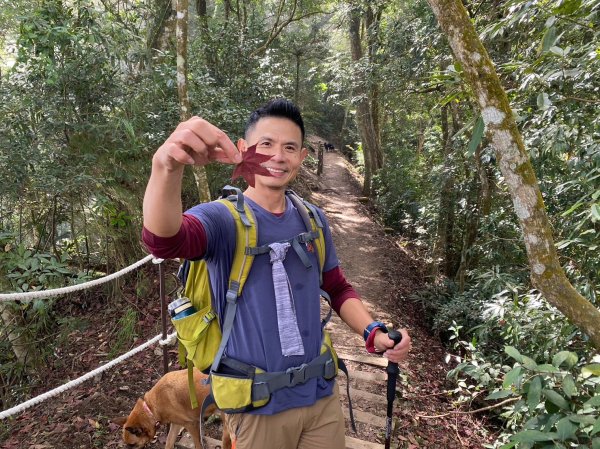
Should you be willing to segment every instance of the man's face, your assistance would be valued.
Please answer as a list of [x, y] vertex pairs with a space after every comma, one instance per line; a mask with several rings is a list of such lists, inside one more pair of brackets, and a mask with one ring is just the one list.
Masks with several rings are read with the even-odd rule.
[[307, 154], [307, 150], [302, 147], [302, 136], [300, 128], [291, 120], [278, 117], [267, 117], [259, 120], [248, 132], [246, 138], [247, 147], [256, 144], [257, 153], [273, 156], [261, 165], [271, 172], [271, 176], [255, 175], [255, 188], [284, 189], [296, 176], [303, 161]]

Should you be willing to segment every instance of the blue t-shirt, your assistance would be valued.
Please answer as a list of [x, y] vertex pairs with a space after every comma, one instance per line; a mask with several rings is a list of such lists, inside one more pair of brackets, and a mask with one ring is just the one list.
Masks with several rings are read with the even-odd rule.
[[[319, 265], [316, 247], [312, 244], [312, 250], [308, 253], [313, 266], [306, 268], [294, 250], [289, 247], [284, 262], [292, 290], [298, 324], [304, 347], [305, 356], [283, 356], [280, 344], [271, 264], [269, 253], [255, 256], [249, 275], [240, 297], [231, 335], [227, 344], [225, 355], [260, 368], [268, 372], [282, 371], [309, 362], [320, 354], [322, 336], [320, 306]], [[234, 220], [226, 206], [218, 202], [199, 204], [186, 212], [198, 218], [204, 226], [207, 236], [207, 248], [205, 256], [215, 299], [214, 306], [222, 324], [224, 316], [225, 299], [235, 247], [236, 231]], [[258, 246], [292, 238], [306, 231], [302, 217], [286, 196], [286, 211], [280, 217], [271, 213], [244, 196], [256, 218], [258, 233]], [[267, 405], [252, 412], [258, 414], [273, 414], [292, 408], [312, 405], [319, 399], [331, 394], [333, 382], [320, 378], [313, 378], [302, 384], [276, 391]], [[339, 265], [328, 224], [321, 210], [316, 209], [324, 224], [324, 236], [326, 245], [324, 271], [328, 271]]]

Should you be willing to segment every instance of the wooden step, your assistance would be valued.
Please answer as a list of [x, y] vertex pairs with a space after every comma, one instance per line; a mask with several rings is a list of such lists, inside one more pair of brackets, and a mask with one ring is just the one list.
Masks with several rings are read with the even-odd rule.
[[[175, 443], [175, 448], [184, 449], [195, 449], [192, 439], [186, 433], [179, 441]], [[221, 445], [221, 441], [209, 437], [205, 437], [206, 444], [204, 449], [218, 449], [216, 448], [222, 449]]]
[[[351, 381], [356, 379], [361, 380], [373, 382], [373, 381], [380, 382], [384, 382], [387, 380], [387, 376], [384, 371], [372, 372], [365, 371], [349, 370], [349, 376]], [[344, 374], [339, 376], [340, 379], [345, 378]]]
[[384, 358], [379, 355], [377, 356], [361, 355], [357, 355], [342, 353], [338, 353], [338, 357], [344, 360], [348, 360], [356, 362], [363, 363], [371, 365], [385, 368], [388, 364], [388, 359]]
[[[385, 396], [383, 396], [365, 391], [357, 389], [350, 387], [350, 394], [353, 401], [357, 398], [358, 399], [362, 399], [370, 402], [376, 405], [382, 404], [385, 405], [387, 400]], [[345, 396], [347, 395], [345, 386], [340, 386], [339, 391], [341, 396]]]
[[346, 449], [384, 449], [384, 444], [370, 442], [347, 436], [345, 437]]
[[[364, 412], [353, 407], [353, 412], [355, 420], [356, 421], [377, 427], [385, 428], [386, 424], [386, 419], [368, 412]], [[343, 411], [345, 418], [349, 420], [349, 412], [348, 407], [343, 407]]]

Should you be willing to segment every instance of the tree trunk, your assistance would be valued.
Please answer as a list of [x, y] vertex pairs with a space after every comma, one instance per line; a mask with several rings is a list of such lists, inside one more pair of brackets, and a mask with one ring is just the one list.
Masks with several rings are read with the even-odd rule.
[[35, 352], [35, 343], [29, 339], [24, 329], [19, 325], [20, 321], [20, 316], [12, 310], [10, 305], [6, 303], [0, 302], [0, 314], [3, 327], [2, 333], [6, 334], [12, 350], [17, 360], [25, 367], [27, 372], [31, 373], [35, 372], [36, 362], [37, 356]]
[[493, 175], [485, 166], [481, 160], [481, 144], [476, 148], [475, 155], [475, 160], [477, 168], [477, 174], [473, 180], [474, 190], [476, 190], [476, 199], [473, 207], [469, 206], [463, 239], [463, 243], [461, 253], [460, 264], [455, 277], [459, 288], [459, 292], [463, 293], [466, 280], [466, 274], [469, 268], [471, 260], [471, 249], [475, 244], [481, 218], [486, 216], [490, 213], [492, 193], [491, 184], [491, 179]]
[[[381, 147], [381, 127], [380, 106], [379, 102], [380, 84], [379, 85], [377, 74], [373, 73], [369, 82], [369, 100], [371, 111], [372, 122], [377, 144], [375, 150], [374, 159], [377, 170], [383, 167], [383, 153]], [[379, 4], [378, 10], [374, 13], [370, 6], [367, 9], [366, 19], [368, 56], [370, 65], [375, 72], [378, 66], [377, 56], [379, 47], [379, 35], [380, 21], [383, 10], [383, 6]]]
[[[191, 109], [188, 95], [187, 74], [187, 49], [188, 27], [188, 14], [189, 0], [177, 0], [177, 19], [176, 26], [177, 48], [177, 83], [180, 107], [180, 119], [182, 122], [188, 120], [191, 116]], [[205, 167], [194, 167], [194, 176], [198, 189], [200, 202], [206, 202], [210, 201], [210, 193]]]
[[507, 96], [501, 84], [489, 55], [483, 46], [463, 5], [459, 0], [428, 0], [442, 29], [447, 36], [455, 57], [462, 66], [467, 80], [479, 105], [486, 128], [488, 137], [495, 150], [500, 169], [507, 184], [522, 231], [531, 269], [532, 283], [544, 296], [553, 305], [584, 332], [588, 335], [595, 348], [600, 349], [600, 311], [595, 307], [572, 286], [560, 264], [553, 238], [551, 228], [536, 176], [510, 107]]
[[[356, 97], [358, 97], [356, 119], [361, 138], [364, 157], [365, 169], [363, 192], [364, 196], [371, 196], [372, 192], [372, 177], [379, 168], [376, 157], [379, 147], [375, 130], [373, 124], [372, 112], [368, 97], [367, 90], [365, 86], [365, 82], [361, 80], [355, 92]], [[351, 45], [352, 58], [355, 63], [357, 63], [361, 60], [363, 55], [360, 37], [360, 17], [358, 9], [354, 8], [350, 13], [349, 29]], [[362, 78], [363, 74], [359, 72], [358, 63], [356, 65], [357, 69], [355, 75], [358, 78]]]
[[[448, 119], [448, 105], [444, 105], [441, 109], [441, 121], [442, 139], [441, 143], [444, 162], [438, 207], [438, 215], [436, 237], [433, 247], [432, 262], [432, 266], [430, 272], [431, 276], [435, 279], [440, 273], [447, 274], [445, 268], [447, 240], [447, 204], [445, 192], [447, 173], [446, 174], [450, 150], [450, 137]], [[439, 269], [444, 266], [443, 270]]]
[[295, 79], [294, 98], [294, 102], [298, 107], [299, 105], [299, 98], [300, 82], [299, 78], [300, 68], [300, 56], [299, 54], [295, 54]]
[[147, 58], [147, 64], [149, 68], [152, 64], [152, 51], [160, 49], [160, 44], [161, 38], [164, 33], [168, 21], [171, 16], [173, 8], [171, 7], [172, 3], [171, 0], [156, 0], [154, 6], [155, 14], [153, 14], [154, 20], [148, 27], [148, 33], [146, 42]]

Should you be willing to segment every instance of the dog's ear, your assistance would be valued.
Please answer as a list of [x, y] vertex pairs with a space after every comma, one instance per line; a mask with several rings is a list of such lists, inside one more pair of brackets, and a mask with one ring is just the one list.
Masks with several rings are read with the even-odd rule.
[[144, 434], [144, 430], [140, 427], [133, 427], [127, 426], [129, 427], [125, 427], [125, 430], [134, 435], [138, 437], [142, 436]]
[[112, 418], [110, 421], [113, 423], [118, 425], [122, 427], [124, 426], [128, 418], [127, 416], [124, 416], [120, 417]]

